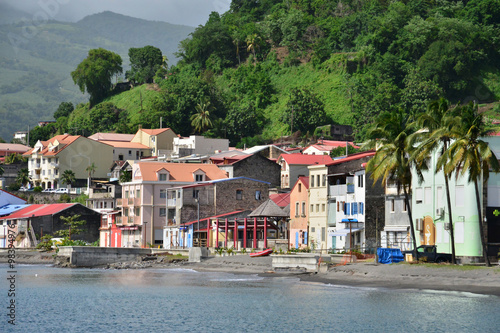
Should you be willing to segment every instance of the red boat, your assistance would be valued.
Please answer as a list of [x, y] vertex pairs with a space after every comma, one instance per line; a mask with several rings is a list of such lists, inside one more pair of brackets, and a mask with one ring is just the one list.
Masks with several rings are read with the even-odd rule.
[[255, 257], [266, 256], [270, 255], [273, 251], [272, 249], [266, 249], [264, 250], [259, 252], [251, 253], [248, 255], [251, 257]]

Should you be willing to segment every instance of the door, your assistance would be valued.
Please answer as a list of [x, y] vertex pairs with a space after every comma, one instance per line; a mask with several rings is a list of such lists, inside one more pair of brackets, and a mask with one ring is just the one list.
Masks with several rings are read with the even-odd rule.
[[295, 248], [298, 249], [299, 247], [299, 232], [296, 232], [295, 235]]
[[332, 236], [332, 249], [336, 249], [336, 236]]

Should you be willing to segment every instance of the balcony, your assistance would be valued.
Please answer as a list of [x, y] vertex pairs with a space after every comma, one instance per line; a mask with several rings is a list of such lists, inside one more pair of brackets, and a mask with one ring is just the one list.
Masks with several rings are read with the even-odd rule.
[[167, 206], [170, 207], [176, 207], [176, 200], [175, 198], [173, 199], [167, 199]]
[[346, 195], [347, 191], [347, 186], [346, 184], [342, 184], [340, 185], [333, 185], [329, 186], [329, 196], [341, 196]]
[[336, 225], [336, 221], [334, 220], [329, 220], [328, 223], [328, 227], [335, 227]]
[[116, 204], [119, 208], [120, 207], [123, 205], [123, 199], [116, 199]]
[[133, 198], [133, 200], [132, 204], [135, 206], [140, 206], [141, 204], [141, 199], [139, 198]]
[[121, 216], [117, 216], [115, 220], [116, 225], [121, 225], [119, 226], [123, 225], [122, 217]]
[[354, 184], [347, 184], [347, 193], [353, 193], [355, 192], [355, 188]]

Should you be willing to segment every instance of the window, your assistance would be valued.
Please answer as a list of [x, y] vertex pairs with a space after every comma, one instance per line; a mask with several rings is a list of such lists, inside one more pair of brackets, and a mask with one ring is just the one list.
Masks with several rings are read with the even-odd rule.
[[132, 156], [132, 151], [130, 149], [128, 152], [129, 157], [131, 154]]
[[407, 212], [407, 204], [406, 200], [403, 199], [403, 212]]
[[431, 187], [425, 187], [424, 190], [424, 204], [431, 204], [432, 202], [432, 191]]
[[394, 213], [395, 211], [395, 199], [390, 199], [391, 208], [390, 212], [391, 210], [391, 213]]
[[299, 183], [298, 186], [298, 192], [301, 192], [301, 183]]
[[423, 202], [423, 189], [421, 188], [416, 188], [415, 191], [416, 204], [422, 204]]
[[316, 212], [317, 212], [321, 211], [318, 209], [320, 209], [319, 204], [316, 204]]
[[302, 202], [302, 216], [305, 217], [306, 215], [306, 203], [304, 202]]
[[310, 181], [311, 179], [310, 187], [314, 187], [314, 176], [311, 176]]
[[120, 161], [124, 160], [124, 159], [123, 155], [119, 155], [118, 158]]
[[462, 185], [457, 185], [455, 188], [455, 205], [458, 207], [463, 207], [465, 204], [465, 199], [464, 186]]
[[129, 198], [129, 191], [127, 190], [125, 190], [125, 198]]
[[166, 208], [159, 208], [159, 216], [161, 217], [165, 217], [166, 215]]
[[317, 187], [318, 187], [322, 186], [320, 184], [320, 175], [318, 175], [316, 176], [317, 182], [316, 180]]
[[357, 202], [353, 202], [355, 203], [352, 203], [352, 213], [353, 215], [358, 214], [358, 206]]
[[321, 229], [321, 239], [323, 242], [326, 241], [326, 229], [327, 228], [323, 227]]
[[310, 212], [313, 213], [314, 211], [314, 205], [311, 204], [310, 207]]
[[193, 190], [193, 198], [197, 199], [199, 196], [199, 190]]
[[236, 190], [236, 200], [242, 200], [243, 191], [241, 190]]
[[178, 191], [177, 194], [177, 198], [181, 198], [181, 191]]
[[358, 175], [358, 187], [362, 187], [364, 186], [364, 182], [363, 179], [364, 181], [363, 175]]
[[140, 216], [140, 207], [136, 207], [134, 213], [135, 216]]
[[260, 190], [256, 190], [255, 195], [255, 199], [257, 200], [261, 200], [261, 192]]
[[298, 217], [299, 215], [299, 202], [296, 202], [296, 206], [295, 211], [296, 209], [295, 213], [295, 217]]
[[350, 203], [344, 203], [344, 214], [347, 215], [351, 215], [350, 212]]
[[326, 185], [326, 175], [323, 175], [322, 178], [322, 186], [325, 187]]
[[166, 199], [167, 197], [167, 190], [165, 189], [161, 189], [160, 192], [160, 198], [162, 199]]
[[127, 208], [123, 208], [123, 212], [124, 216], [128, 217], [129, 213], [129, 209]]
[[443, 206], [443, 187], [440, 186], [436, 188], [436, 200], [437, 208], [442, 208]]
[[195, 176], [195, 180], [196, 182], [200, 182], [204, 181], [204, 175], [202, 174], [196, 174]]
[[158, 175], [159, 181], [167, 181], [167, 174], [161, 173], [163, 174], [160, 174]]
[[315, 231], [315, 227], [311, 227], [311, 232], [314, 233]]
[[359, 204], [359, 214], [364, 214], [364, 204], [365, 203], [361, 202]]
[[140, 189], [136, 189], [136, 198], [140, 198], [141, 194], [140, 196], [141, 192], [140, 194]]
[[324, 211], [325, 213], [325, 204], [322, 204], [321, 208], [323, 213]]

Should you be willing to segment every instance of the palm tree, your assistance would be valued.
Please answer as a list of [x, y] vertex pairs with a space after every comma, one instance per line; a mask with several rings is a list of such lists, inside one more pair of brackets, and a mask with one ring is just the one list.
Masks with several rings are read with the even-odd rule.
[[88, 172], [88, 188], [90, 188], [91, 178], [94, 173], [95, 173], [96, 167], [93, 161], [85, 170]]
[[259, 48], [259, 44], [260, 38], [255, 32], [254, 34], [248, 35], [246, 39], [247, 47], [247, 52], [252, 52], [254, 59], [255, 62], [257, 62], [256, 55], [256, 49]]
[[61, 183], [66, 184], [71, 186], [75, 180], [75, 173], [71, 170], [68, 169], [63, 172], [61, 176]]
[[412, 116], [401, 110], [397, 110], [390, 112], [385, 112], [381, 113], [368, 133], [370, 140], [365, 144], [365, 148], [376, 149], [375, 155], [367, 164], [366, 170], [371, 173], [370, 177], [375, 181], [382, 179], [382, 184], [385, 188], [387, 181], [394, 182], [397, 186], [398, 194], [402, 188], [404, 194], [404, 198], [408, 211], [414, 255], [417, 247], [414, 227], [409, 199], [409, 193], [411, 190], [412, 170], [412, 166], [416, 167], [418, 179], [423, 180], [421, 169], [424, 165], [411, 159], [409, 153], [412, 149], [409, 138], [413, 131], [411, 124]]
[[487, 266], [491, 266], [487, 253], [486, 241], [484, 233], [484, 223], [482, 213], [481, 199], [478, 183], [482, 177], [483, 184], [488, 180], [490, 170], [494, 172], [500, 171], [500, 166], [496, 157], [491, 150], [487, 142], [484, 141], [480, 138], [486, 136], [490, 133], [485, 127], [485, 123], [482, 116], [478, 112], [478, 106], [472, 102], [459, 108], [460, 115], [456, 117], [454, 129], [457, 134], [456, 140], [452, 142], [443, 159], [438, 167], [443, 167], [446, 174], [455, 172], [457, 177], [468, 173], [468, 182], [474, 184], [478, 217], [478, 223], [484, 260]]
[[[19, 171], [16, 180], [16, 182], [22, 186], [26, 186], [31, 180], [31, 177], [30, 177], [28, 168], [24, 168]], [[3, 167], [1, 173], [3, 174]]]
[[449, 181], [451, 174], [444, 173], [443, 167], [444, 159], [448, 156], [446, 152], [454, 135], [453, 128], [455, 118], [454, 115], [455, 109], [450, 109], [448, 101], [443, 98], [429, 103], [427, 112], [420, 115], [416, 122], [416, 126], [422, 130], [413, 134], [410, 141], [412, 146], [415, 141], [420, 144], [412, 155], [412, 159], [415, 159], [421, 163], [425, 160], [437, 149], [439, 149], [439, 155], [438, 160], [439, 168], [436, 167], [435, 174], [442, 170], [444, 175], [448, 214], [450, 229], [452, 256], [452, 264], [456, 264], [456, 258], [454, 232], [454, 228], [452, 218], [452, 212], [449, 185]]
[[196, 132], [201, 133], [207, 129], [212, 127], [212, 123], [210, 113], [210, 102], [207, 98], [203, 98], [201, 102], [197, 104], [195, 108], [197, 112], [191, 116], [191, 124], [195, 129]]
[[131, 171], [122, 170], [120, 173], [119, 179], [120, 183], [123, 183], [130, 182], [132, 178], [131, 173]]

